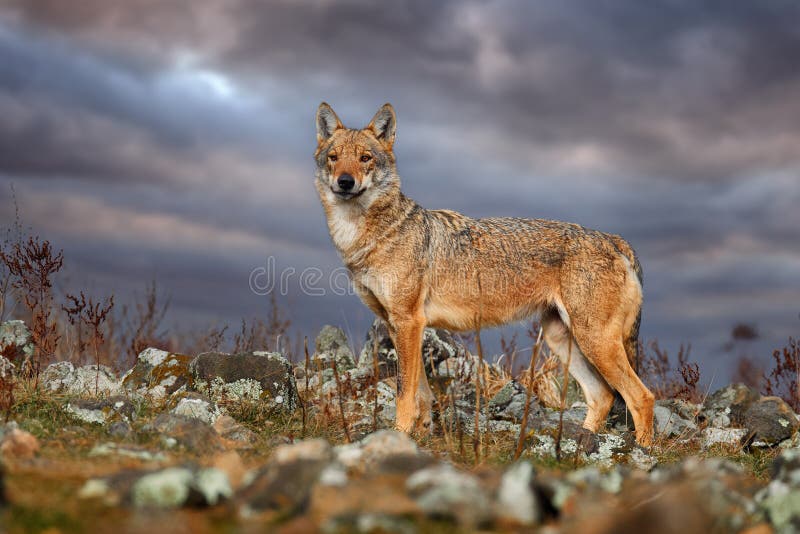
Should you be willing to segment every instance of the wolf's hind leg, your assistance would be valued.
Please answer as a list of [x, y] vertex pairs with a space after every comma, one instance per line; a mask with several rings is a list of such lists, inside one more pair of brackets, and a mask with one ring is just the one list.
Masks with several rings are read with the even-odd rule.
[[569, 372], [579, 384], [582, 390], [588, 406], [588, 412], [583, 427], [593, 432], [597, 432], [603, 428], [614, 399], [613, 390], [581, 351], [579, 346], [573, 339], [570, 347], [571, 335], [567, 327], [557, 315], [546, 315], [542, 319], [543, 337], [551, 351], [559, 357], [565, 365], [569, 358]]
[[654, 396], [644, 385], [636, 374], [631, 366], [622, 341], [622, 336], [615, 332], [613, 328], [591, 330], [587, 328], [575, 327], [574, 332], [575, 338], [586, 352], [587, 357], [594, 365], [610, 386], [617, 390], [622, 396], [633, 417], [636, 433], [637, 442], [643, 446], [650, 446], [652, 442], [653, 428]]

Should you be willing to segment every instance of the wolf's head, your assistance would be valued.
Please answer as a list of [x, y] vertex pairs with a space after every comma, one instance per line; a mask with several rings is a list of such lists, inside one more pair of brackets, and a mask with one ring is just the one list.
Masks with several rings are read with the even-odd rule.
[[381, 107], [367, 126], [362, 129], [350, 129], [345, 127], [328, 103], [321, 103], [318, 109], [316, 118], [317, 138], [317, 148], [315, 152], [317, 185], [320, 194], [332, 202], [348, 202], [358, 198], [367, 206], [375, 195], [397, 185], [398, 179], [395, 170], [395, 160], [392, 148], [395, 139], [396, 119], [393, 107], [387, 103]]

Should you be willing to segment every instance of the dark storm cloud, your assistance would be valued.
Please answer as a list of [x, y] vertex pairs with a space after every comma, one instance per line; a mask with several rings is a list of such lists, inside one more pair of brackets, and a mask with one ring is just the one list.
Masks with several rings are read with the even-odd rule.
[[[765, 343], [777, 344], [796, 327], [800, 254], [800, 130], [800, 5], [790, 1], [750, 2], [521, 2], [209, 1], [108, 1], [11, 0], [0, 7], [0, 168], [3, 184], [14, 181], [32, 223], [56, 234], [90, 275], [108, 285], [148, 279], [155, 264], [186, 317], [239, 316], [252, 309], [243, 278], [268, 253], [277, 253], [284, 265], [335, 267], [339, 263], [330, 245], [312, 184], [313, 111], [320, 100], [329, 100], [347, 125], [362, 126], [383, 101], [393, 101], [399, 114], [398, 155], [406, 191], [426, 206], [460, 209], [471, 215], [539, 216], [570, 220], [622, 234], [637, 248], [645, 266], [645, 335], [669, 340], [695, 338], [706, 357], [720, 346], [731, 324], [744, 318], [764, 324]], [[354, 298], [331, 298], [316, 302], [295, 293], [302, 324], [311, 328], [364, 312]], [[87, 211], [96, 215], [95, 227], [85, 222]]]

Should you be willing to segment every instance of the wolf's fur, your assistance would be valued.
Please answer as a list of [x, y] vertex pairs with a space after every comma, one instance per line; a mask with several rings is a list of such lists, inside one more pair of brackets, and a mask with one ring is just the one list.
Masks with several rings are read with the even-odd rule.
[[[621, 237], [584, 228], [575, 224], [538, 219], [506, 218], [473, 219], [449, 210], [426, 210], [402, 194], [393, 151], [396, 119], [391, 105], [384, 105], [364, 130], [346, 129], [331, 108], [323, 102], [317, 113], [316, 183], [334, 244], [353, 277], [354, 286], [365, 304], [387, 323], [399, 356], [401, 386], [397, 403], [397, 428], [406, 431], [430, 425], [431, 395], [420, 356], [424, 326], [463, 330], [499, 325], [540, 314], [547, 345], [565, 361], [570, 353], [570, 371], [584, 391], [589, 410], [583, 427], [596, 432], [603, 426], [617, 389], [633, 414], [637, 439], [644, 446], [652, 441], [653, 397], [634, 372], [642, 297], [641, 268], [633, 250]], [[350, 174], [356, 181], [350, 195], [341, 191], [337, 179], [344, 174]]]

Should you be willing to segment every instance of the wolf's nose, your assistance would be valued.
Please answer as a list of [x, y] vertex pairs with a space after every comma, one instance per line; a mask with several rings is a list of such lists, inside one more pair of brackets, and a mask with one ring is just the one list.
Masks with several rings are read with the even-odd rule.
[[355, 184], [355, 179], [351, 175], [347, 174], [343, 174], [338, 177], [337, 182], [338, 185], [341, 190], [346, 191], [352, 190]]

